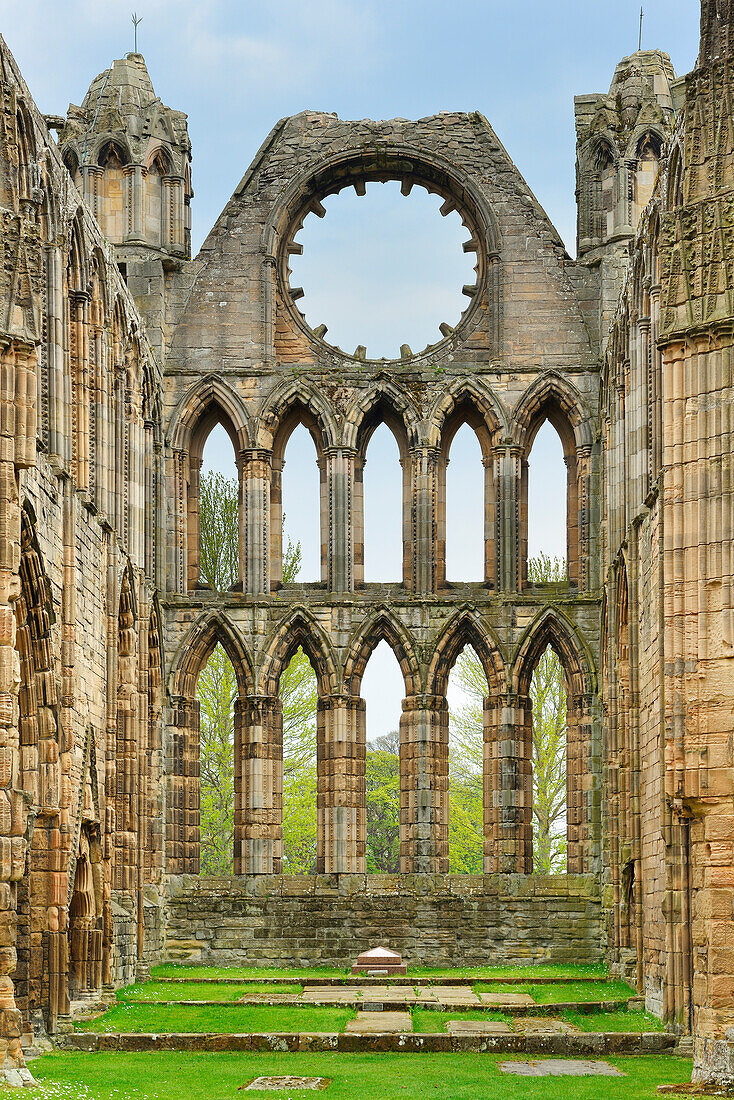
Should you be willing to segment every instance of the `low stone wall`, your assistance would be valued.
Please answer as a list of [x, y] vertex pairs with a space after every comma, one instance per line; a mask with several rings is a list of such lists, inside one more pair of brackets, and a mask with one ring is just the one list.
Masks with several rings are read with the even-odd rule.
[[168, 879], [165, 907], [164, 954], [166, 960], [218, 965], [295, 966], [305, 965], [346, 966], [363, 950], [382, 944], [401, 952], [410, 965], [474, 966], [533, 962], [589, 962], [601, 960], [604, 954], [599, 881], [592, 875], [565, 876], [475, 875], [440, 876], [412, 875], [273, 876], [211, 877], [179, 876]]

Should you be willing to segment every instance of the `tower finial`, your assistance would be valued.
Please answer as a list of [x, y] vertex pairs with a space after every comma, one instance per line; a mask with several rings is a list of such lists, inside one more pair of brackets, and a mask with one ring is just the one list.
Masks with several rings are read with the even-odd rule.
[[639, 33], [639, 37], [638, 52], [642, 50], [642, 37], [643, 29], [644, 11], [642, 5], [640, 11]]
[[141, 21], [142, 23], [142, 17], [137, 17], [137, 13], [133, 12], [131, 17], [134, 28], [134, 52], [138, 53], [137, 32], [138, 26]]

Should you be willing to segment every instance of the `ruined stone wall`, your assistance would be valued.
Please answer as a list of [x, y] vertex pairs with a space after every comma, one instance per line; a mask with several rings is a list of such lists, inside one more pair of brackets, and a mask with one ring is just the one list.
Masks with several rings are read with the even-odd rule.
[[683, 109], [666, 153], [653, 200], [637, 238], [602, 377], [602, 411], [604, 420], [603, 535], [606, 600], [603, 624], [605, 712], [605, 826], [610, 882], [610, 958], [620, 968], [634, 962], [649, 1005], [677, 1028], [694, 1033], [694, 1078], [729, 1083], [734, 1077], [731, 1037], [734, 999], [732, 872], [734, 825], [734, 746], [732, 740], [732, 425], [732, 259], [730, 246], [734, 181], [734, 140], [730, 125], [732, 4], [703, 1], [701, 50], [697, 66], [683, 84]]
[[[601, 755], [595, 696], [598, 628], [596, 358], [579, 299], [583, 275], [567, 260], [560, 240], [482, 115], [447, 114], [414, 122], [346, 122], [333, 116], [307, 112], [278, 123], [204, 244], [177, 323], [164, 374], [168, 514], [165, 631], [171, 701], [168, 758], [179, 762], [169, 780], [169, 871], [198, 871], [198, 717], [194, 697], [197, 674], [217, 641], [224, 645], [238, 674], [235, 870], [276, 873], [282, 864], [278, 679], [298, 644], [305, 648], [319, 681], [319, 870], [340, 873], [362, 872], [365, 858], [364, 707], [359, 695], [363, 670], [375, 646], [385, 638], [397, 654], [405, 679], [401, 742], [401, 866], [404, 871], [448, 871], [447, 677], [464, 644], [472, 643], [483, 662], [490, 687], [485, 710], [485, 868], [528, 873], [532, 869], [529, 681], [547, 643], [557, 648], [569, 681], [569, 867], [574, 872], [598, 869], [600, 857], [599, 774]], [[327, 343], [324, 326], [311, 329], [298, 309], [300, 290], [290, 285], [288, 258], [300, 246], [294, 237], [308, 211], [323, 212], [320, 199], [350, 185], [362, 193], [368, 181], [398, 179], [405, 194], [421, 185], [444, 196], [444, 210], [458, 209], [470, 235], [466, 247], [477, 256], [477, 282], [466, 290], [470, 303], [455, 329], [442, 323], [436, 344], [416, 352], [405, 345], [396, 361], [371, 361], [364, 346], [350, 354]], [[233, 592], [215, 595], [200, 583], [198, 555], [198, 483], [204, 437], [218, 420], [235, 444], [241, 490], [240, 581]], [[548, 589], [527, 585], [527, 460], [536, 429], [548, 416], [562, 436], [568, 470], [569, 583]], [[392, 428], [400, 449], [404, 480], [403, 575], [393, 584], [364, 584], [362, 472], [369, 435], [383, 421]], [[282, 586], [281, 472], [286, 440], [299, 421], [312, 431], [321, 472], [322, 583]], [[485, 497], [475, 504], [486, 516], [484, 583], [457, 586], [446, 582], [444, 486], [449, 440], [467, 420], [479, 437], [487, 473]]]
[[173, 877], [168, 881], [166, 906], [165, 957], [172, 961], [221, 966], [341, 966], [375, 943], [387, 943], [411, 965], [446, 967], [524, 964], [539, 961], [560, 963], [593, 962], [602, 958], [601, 915], [598, 881], [594, 876], [364, 875], [338, 876]]
[[146, 544], [146, 468], [155, 469], [152, 444], [157, 368], [134, 305], [93, 216], [82, 201], [4, 43], [0, 42], [0, 347], [3, 360], [0, 591], [3, 620], [0, 689], [3, 755], [0, 833], [5, 860], [1, 867], [3, 1010], [0, 1026], [1, 1076], [17, 1084], [23, 1070], [20, 1036], [54, 1031], [58, 1017], [69, 1012], [69, 1001], [107, 983], [132, 980], [141, 950], [139, 895], [142, 889], [145, 807], [137, 804], [147, 766], [148, 731], [138, 723], [147, 703], [147, 653], [138, 636], [146, 633], [152, 597], [143, 574], [153, 548]]

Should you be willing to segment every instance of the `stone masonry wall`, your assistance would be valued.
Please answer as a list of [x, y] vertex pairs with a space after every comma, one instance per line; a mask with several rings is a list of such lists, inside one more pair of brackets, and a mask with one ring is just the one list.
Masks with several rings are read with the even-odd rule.
[[223, 965], [286, 966], [311, 965], [346, 966], [362, 951], [381, 943], [400, 952], [410, 964], [433, 966], [477, 966], [500, 963], [596, 961], [603, 957], [599, 885], [594, 876], [444, 875], [243, 876], [231, 878], [184, 876], [169, 879], [164, 957], [170, 961]]

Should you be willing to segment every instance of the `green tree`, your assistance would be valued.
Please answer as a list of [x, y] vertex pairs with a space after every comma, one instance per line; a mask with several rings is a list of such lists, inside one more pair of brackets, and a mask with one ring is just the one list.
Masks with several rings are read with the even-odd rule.
[[399, 750], [399, 732], [393, 732], [368, 744], [366, 759], [366, 816], [367, 820], [366, 861], [368, 873], [397, 873], [400, 868], [399, 805], [400, 797]]
[[[235, 672], [223, 648], [218, 644], [198, 677], [197, 692], [201, 714], [200, 732], [201, 816], [201, 871], [206, 874], [231, 874], [233, 870], [234, 806], [233, 779], [234, 768], [233, 717], [237, 686]], [[283, 707], [284, 757], [284, 863], [290, 873], [304, 873], [314, 866], [316, 838], [316, 680], [308, 659], [300, 646], [280, 679], [280, 696]], [[218, 591], [228, 590], [237, 580], [239, 527], [237, 482], [211, 471], [201, 478], [200, 505], [201, 578]], [[286, 583], [296, 580], [301, 564], [301, 547], [288, 539], [284, 555], [283, 578]]]
[[202, 581], [218, 591], [226, 591], [237, 582], [239, 569], [239, 517], [238, 484], [235, 479], [229, 479], [219, 472], [210, 470], [200, 480], [200, 576]]
[[[540, 658], [532, 677], [530, 691], [533, 710], [533, 859], [535, 872], [545, 874], [562, 873], [566, 866], [566, 698], [564, 670], [555, 651], [549, 646]], [[451, 677], [465, 697], [462, 706], [452, 709], [450, 716], [451, 746], [449, 781], [450, 823], [449, 836], [451, 871], [480, 869], [479, 862], [482, 811], [481, 782], [483, 727], [483, 699], [487, 692], [486, 680], [480, 660], [468, 646], [461, 655]], [[542, 554], [528, 563], [529, 581], [536, 584], [562, 583], [567, 575], [565, 561]]]

